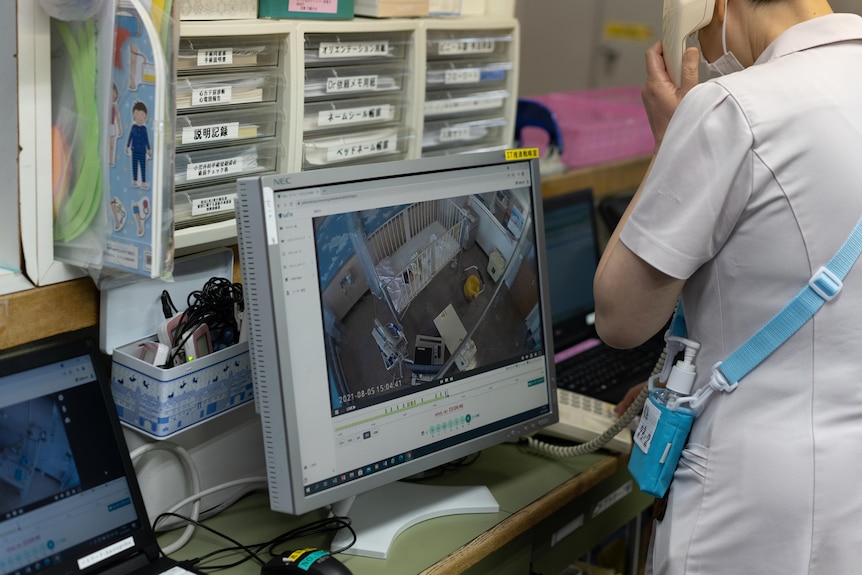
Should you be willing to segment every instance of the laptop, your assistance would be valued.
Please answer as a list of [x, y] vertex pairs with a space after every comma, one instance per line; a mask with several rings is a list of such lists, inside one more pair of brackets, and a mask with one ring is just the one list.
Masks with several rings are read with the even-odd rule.
[[549, 275], [550, 298], [557, 382], [558, 387], [611, 403], [618, 403], [632, 385], [645, 381], [652, 371], [664, 346], [663, 331], [643, 345], [632, 350], [619, 350], [606, 345], [597, 336], [594, 323], [593, 281], [600, 256], [600, 250], [592, 189], [582, 189], [543, 199], [546, 253]]
[[110, 392], [109, 382], [95, 340], [79, 333], [55, 337], [0, 352], [0, 575], [59, 574], [158, 574], [174, 568], [177, 573], [189, 572], [161, 555], [147, 513]]

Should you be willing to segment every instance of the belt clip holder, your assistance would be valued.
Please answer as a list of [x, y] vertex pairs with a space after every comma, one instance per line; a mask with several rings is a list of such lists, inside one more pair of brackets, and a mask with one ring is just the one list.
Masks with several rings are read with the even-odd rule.
[[723, 362], [720, 361], [712, 366], [712, 374], [708, 384], [700, 389], [693, 395], [693, 399], [689, 405], [699, 413], [702, 407], [715, 391], [728, 392], [734, 391], [738, 385], [738, 381], [732, 383], [728, 381], [726, 377], [719, 368]]

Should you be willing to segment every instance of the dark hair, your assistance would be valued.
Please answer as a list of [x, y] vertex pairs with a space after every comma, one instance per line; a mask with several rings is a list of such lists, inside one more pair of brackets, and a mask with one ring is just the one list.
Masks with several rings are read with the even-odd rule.
[[142, 111], [147, 114], [148, 114], [148, 110], [146, 104], [140, 101], [136, 101], [132, 106], [132, 110], [133, 112], [138, 111]]

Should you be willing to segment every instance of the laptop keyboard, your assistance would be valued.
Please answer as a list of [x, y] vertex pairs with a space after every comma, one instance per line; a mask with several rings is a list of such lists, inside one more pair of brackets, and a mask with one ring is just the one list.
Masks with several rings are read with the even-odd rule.
[[615, 404], [620, 401], [631, 386], [645, 381], [650, 376], [663, 349], [664, 341], [658, 338], [654, 338], [636, 348], [625, 350], [620, 350], [601, 344], [578, 354], [556, 364], [557, 387]]

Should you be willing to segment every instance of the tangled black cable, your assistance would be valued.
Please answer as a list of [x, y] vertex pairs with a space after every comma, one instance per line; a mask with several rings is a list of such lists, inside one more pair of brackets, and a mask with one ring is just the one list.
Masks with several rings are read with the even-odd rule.
[[[251, 560], [263, 566], [267, 561], [260, 555], [276, 556], [280, 554], [278, 547], [292, 540], [314, 535], [334, 532], [346, 527], [353, 536], [352, 542], [347, 546], [331, 551], [332, 555], [343, 552], [355, 543], [356, 535], [349, 518], [334, 516], [306, 523], [295, 529], [285, 532], [270, 540], [260, 543], [245, 545], [231, 537], [200, 522], [176, 513], [168, 512], [159, 515], [153, 522], [154, 531], [159, 522], [168, 517], [173, 517], [195, 525], [229, 541], [233, 546], [221, 548], [197, 557], [182, 561], [181, 566], [194, 567], [199, 570], [219, 570], [232, 568]], [[243, 557], [231, 563], [223, 564], [204, 564], [217, 556], [242, 553]]]
[[[211, 277], [201, 289], [190, 292], [187, 297], [187, 307], [169, 335], [174, 343], [166, 363], [168, 367], [172, 366], [188, 340], [200, 326], [206, 324], [209, 330], [214, 352], [238, 342], [240, 329], [237, 319], [238, 314], [244, 310], [244, 303], [242, 285], [220, 277]], [[162, 306], [166, 317], [171, 317], [177, 310], [171, 299], [170, 294], [165, 290], [162, 294]]]

